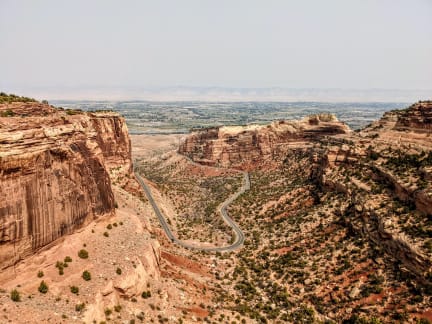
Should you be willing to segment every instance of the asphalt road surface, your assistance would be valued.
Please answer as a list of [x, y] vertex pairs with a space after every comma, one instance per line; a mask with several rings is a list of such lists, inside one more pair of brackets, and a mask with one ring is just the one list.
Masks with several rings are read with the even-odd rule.
[[233, 230], [235, 236], [235, 240], [231, 245], [219, 247], [214, 247], [194, 245], [179, 240], [172, 232], [164, 216], [160, 210], [153, 197], [150, 188], [139, 174], [135, 172], [136, 179], [144, 190], [147, 197], [167, 236], [172, 242], [189, 249], [205, 251], [224, 252], [229, 252], [238, 249], [243, 245], [245, 238], [243, 232], [233, 220], [229, 216], [227, 212], [227, 207], [242, 194], [246, 191], [250, 189], [250, 181], [248, 172], [243, 172], [243, 184], [241, 188], [222, 203], [218, 208], [218, 210], [224, 220]]

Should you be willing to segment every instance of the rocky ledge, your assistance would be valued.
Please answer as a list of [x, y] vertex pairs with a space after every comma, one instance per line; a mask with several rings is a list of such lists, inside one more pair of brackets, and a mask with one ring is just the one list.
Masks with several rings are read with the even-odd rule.
[[378, 126], [381, 128], [391, 129], [397, 131], [401, 131], [419, 133], [428, 133], [432, 132], [432, 101], [420, 101], [405, 109], [389, 111], [378, 121], [373, 124], [374, 127]]
[[337, 120], [336, 116], [329, 114], [319, 114], [310, 116], [298, 121], [280, 121], [274, 122], [268, 125], [228, 126], [204, 129], [194, 132], [187, 137], [179, 147], [179, 152], [197, 162], [204, 164], [228, 167], [248, 168], [265, 160], [271, 160], [284, 155], [289, 148], [307, 145], [324, 136], [349, 133], [350, 129], [347, 125]]
[[105, 112], [85, 113], [81, 111], [57, 109], [47, 104], [36, 102], [14, 102], [0, 104], [0, 267], [4, 268], [15, 263], [24, 257], [45, 246], [66, 234], [70, 233], [101, 216], [113, 213], [115, 205], [109, 174], [110, 169], [122, 170], [126, 174], [131, 172], [131, 154], [129, 137], [124, 119], [115, 113]]
[[396, 130], [410, 130], [418, 132], [432, 132], [432, 101], [421, 101], [417, 103], [404, 110], [398, 111], [396, 113], [398, 116], [398, 120], [395, 126]]
[[322, 161], [315, 166], [314, 171], [318, 173], [317, 181], [324, 192], [336, 192], [344, 197], [340, 214], [342, 220], [353, 232], [365, 237], [380, 247], [396, 260], [400, 261], [407, 269], [432, 288], [432, 188], [430, 178], [432, 167], [432, 143], [430, 139], [432, 120], [432, 101], [420, 101], [403, 110], [396, 110], [385, 113], [383, 117], [366, 128], [338, 139], [331, 138], [322, 142], [320, 148], [314, 148], [314, 154]]

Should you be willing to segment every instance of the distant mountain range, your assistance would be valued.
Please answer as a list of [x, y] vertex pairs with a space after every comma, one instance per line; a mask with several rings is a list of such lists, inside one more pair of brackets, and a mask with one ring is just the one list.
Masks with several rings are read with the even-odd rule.
[[17, 87], [3, 90], [9, 92], [29, 94], [37, 99], [60, 100], [137, 100], [160, 101], [312, 101], [335, 102], [413, 102], [432, 98], [432, 89], [416, 90], [384, 89], [323, 89], [307, 88], [299, 89], [275, 87], [263, 88], [238, 88], [216, 87], [198, 87], [176, 86], [174, 87], [88, 87], [84, 88], [74, 87], [37, 87], [31, 88]]

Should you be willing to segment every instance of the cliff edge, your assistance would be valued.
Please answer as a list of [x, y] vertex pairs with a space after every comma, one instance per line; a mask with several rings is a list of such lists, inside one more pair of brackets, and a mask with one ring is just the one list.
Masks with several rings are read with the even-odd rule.
[[76, 110], [62, 110], [43, 103], [33, 101], [0, 103], [0, 268], [8, 267], [28, 255], [67, 234], [71, 233], [97, 218], [113, 213], [115, 204], [108, 170], [114, 168], [120, 169], [126, 174], [130, 173], [132, 166], [129, 134], [123, 117], [111, 112], [99, 112], [87, 113]]
[[267, 160], [273, 160], [280, 156], [284, 156], [289, 148], [309, 145], [323, 136], [349, 133], [350, 129], [346, 124], [339, 122], [335, 116], [330, 114], [318, 114], [309, 116], [301, 120], [285, 121], [277, 121], [267, 125], [227, 126], [205, 129], [194, 132], [187, 137], [179, 147], [179, 153], [184, 155], [199, 163], [227, 167], [251, 168], [255, 164]]

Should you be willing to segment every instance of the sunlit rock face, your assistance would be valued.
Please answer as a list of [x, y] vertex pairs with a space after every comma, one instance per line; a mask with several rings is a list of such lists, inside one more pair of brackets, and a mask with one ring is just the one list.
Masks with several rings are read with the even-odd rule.
[[343, 123], [338, 121], [334, 115], [326, 114], [320, 114], [307, 117], [299, 121], [280, 121], [274, 122], [269, 125], [229, 126], [205, 129], [195, 132], [188, 136], [180, 146], [179, 152], [197, 162], [212, 165], [237, 167], [244, 168], [249, 167], [254, 164], [266, 160], [278, 159], [281, 154], [287, 150], [294, 147], [303, 147], [309, 145], [317, 139], [327, 135], [331, 135], [342, 134], [350, 132], [349, 127]]
[[126, 173], [131, 171], [130, 141], [124, 119], [114, 113], [86, 113], [79, 111], [66, 111], [36, 102], [20, 103], [0, 104], [0, 112], [4, 112], [0, 118], [0, 268], [6, 267], [61, 237], [78, 229], [96, 218], [112, 213], [114, 209], [114, 198], [108, 171], [112, 168], [120, 168]]
[[407, 109], [397, 112], [397, 122], [394, 129], [401, 130], [410, 130], [416, 132], [432, 132], [432, 101], [421, 101], [411, 106]]

